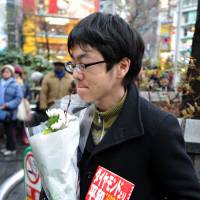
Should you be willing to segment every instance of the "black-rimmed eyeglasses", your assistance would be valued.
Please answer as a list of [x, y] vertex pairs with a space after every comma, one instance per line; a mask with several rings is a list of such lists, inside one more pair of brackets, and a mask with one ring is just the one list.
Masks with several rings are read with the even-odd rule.
[[65, 70], [71, 73], [73, 73], [74, 70], [83, 70], [91, 66], [102, 63], [104, 63], [107, 61], [100, 61], [86, 64], [78, 63], [77, 64], [72, 62], [73, 61], [68, 61], [70, 62], [66, 62], [64, 66], [65, 66]]

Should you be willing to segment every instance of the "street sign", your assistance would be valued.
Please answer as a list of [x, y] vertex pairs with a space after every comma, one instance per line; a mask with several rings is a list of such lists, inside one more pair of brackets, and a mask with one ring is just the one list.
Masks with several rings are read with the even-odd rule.
[[40, 193], [41, 189], [41, 179], [39, 175], [39, 171], [38, 171], [35, 159], [34, 159], [31, 147], [30, 146], [26, 148], [24, 152], [23, 163], [24, 170], [25, 174], [24, 179], [25, 184], [26, 200], [39, 200]]

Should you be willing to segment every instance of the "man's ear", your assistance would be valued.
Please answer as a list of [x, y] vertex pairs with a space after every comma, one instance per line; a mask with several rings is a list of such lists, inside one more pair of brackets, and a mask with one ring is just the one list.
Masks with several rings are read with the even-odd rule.
[[120, 78], [124, 78], [126, 74], [127, 74], [130, 67], [130, 64], [131, 62], [129, 58], [126, 57], [122, 59], [118, 64], [117, 72], [117, 76]]

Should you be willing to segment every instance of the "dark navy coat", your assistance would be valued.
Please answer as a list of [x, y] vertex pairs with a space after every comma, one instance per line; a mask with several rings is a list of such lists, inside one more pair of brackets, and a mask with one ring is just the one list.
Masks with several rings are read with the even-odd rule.
[[135, 187], [131, 196], [130, 200], [159, 200], [167, 198], [173, 200], [191, 200], [189, 199], [200, 200], [200, 184], [190, 159], [186, 152], [182, 132], [177, 119], [170, 114], [162, 111], [144, 99], [140, 97], [135, 86], [133, 86], [128, 90], [128, 95], [123, 108], [117, 120], [116, 120], [99, 145], [95, 146], [94, 145], [91, 134], [89, 135], [83, 155], [79, 164], [80, 168], [80, 180], [81, 200], [83, 200], [89, 188], [91, 182], [96, 170], [99, 165], [111, 171], [135, 184]]
[[[80, 199], [84, 200], [96, 170], [99, 165], [111, 171], [135, 184], [135, 187], [130, 198], [132, 200], [162, 200], [166, 199], [171, 200], [200, 200], [200, 184], [198, 180], [190, 158], [186, 153], [183, 135], [177, 119], [170, 114], [162, 111], [158, 108], [139, 96], [138, 92], [135, 86], [131, 86], [128, 91], [128, 94], [121, 112], [116, 120], [101, 142], [96, 146], [94, 145], [91, 134], [89, 134], [84, 152], [79, 162], [80, 176]], [[43, 191], [40, 199], [46, 199]]]

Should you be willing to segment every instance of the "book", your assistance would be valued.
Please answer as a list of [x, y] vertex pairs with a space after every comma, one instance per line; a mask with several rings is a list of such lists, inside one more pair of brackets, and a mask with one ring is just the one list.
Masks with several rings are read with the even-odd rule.
[[98, 166], [86, 196], [85, 199], [86, 200], [129, 200], [135, 186], [134, 184], [114, 173], [100, 166]]

